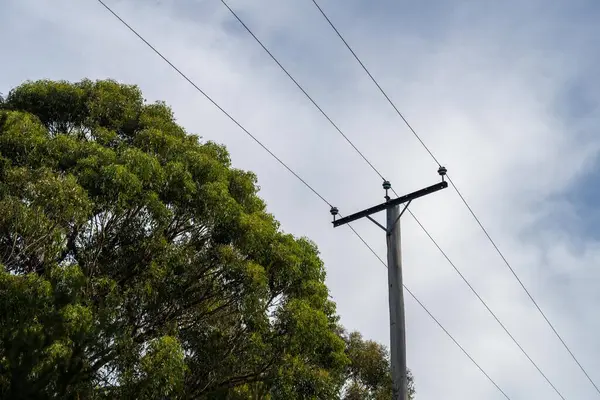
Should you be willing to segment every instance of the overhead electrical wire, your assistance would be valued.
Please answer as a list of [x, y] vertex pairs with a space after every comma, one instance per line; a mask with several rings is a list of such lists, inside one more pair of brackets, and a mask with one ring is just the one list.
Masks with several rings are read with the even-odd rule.
[[[509, 397], [495, 382], [471, 356], [454, 338], [438, 320], [433, 316], [419, 299], [414, 295], [410, 289], [403, 284], [404, 288], [409, 294], [423, 309], [444, 332], [474, 364], [497, 389], [499, 391], [509, 400]], [[380, 262], [385, 268], [388, 268], [387, 264], [384, 261], [374, 250], [355, 230], [349, 223], [348, 225], [354, 233]]]
[[[550, 321], [530, 292], [526, 287], [503, 253], [499, 248], [481, 221], [451, 178], [447, 175], [448, 180], [466, 207], [496, 251], [517, 281], [548, 325], [589, 381], [594, 387], [596, 391], [600, 394], [600, 389], [566, 343], [555, 327]], [[385, 98], [422, 146], [440, 168], [441, 164], [416, 131], [408, 121], [371, 73], [327, 15], [317, 2], [316, 0], [311, 0], [321, 14], [340, 39]]]
[[[185, 74], [179, 69], [130, 25], [102, 0], [97, 0], [102, 6], [129, 30], [142, 41], [155, 53], [189, 83], [220, 111], [260, 146], [279, 163], [328, 206], [332, 207], [332, 204], [327, 200], [277, 156], [257, 138], [253, 135], [230, 114], [217, 103]], [[510, 398], [473, 358], [445, 328], [416, 296], [403, 284], [404, 288], [419, 305], [443, 331], [460, 349], [469, 359], [500, 392], [509, 400]], [[373, 249], [355, 229], [349, 223], [348, 225], [352, 231], [360, 240], [377, 258], [387, 269], [387, 264], [379, 257]]]
[[[478, 293], [470, 283], [442, 249], [437, 242], [424, 226], [409, 208], [409, 213], [450, 264], [460, 277], [498, 323], [510, 338], [535, 368], [538, 372], [561, 399], [566, 400], [565, 398], [557, 388], [525, 350]], [[314, 100], [298, 82], [277, 59], [272, 53], [243, 21], [225, 0], [219, 0], [252, 37], [302, 92], [318, 110], [330, 123], [357, 152], [370, 167], [376, 173], [385, 181], [383, 175], [352, 142]], [[397, 192], [392, 188], [393, 193], [398, 197]]]
[[248, 26], [242, 21], [231, 7], [225, 1], [221, 0], [221, 2], [230, 12], [245, 29], [255, 40], [288, 77], [309, 100], [334, 128], [371, 168], [375, 172], [376, 172], [383, 181], [386, 180], [382, 174], [342, 131], [338, 126], [323, 110], [297, 81], [287, 70], [258, 38]]

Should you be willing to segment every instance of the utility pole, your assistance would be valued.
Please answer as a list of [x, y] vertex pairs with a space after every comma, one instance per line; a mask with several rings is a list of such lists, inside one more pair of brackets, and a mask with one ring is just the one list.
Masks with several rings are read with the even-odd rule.
[[[448, 187], [448, 183], [443, 179], [448, 170], [444, 167], [440, 167], [437, 172], [442, 178], [441, 182], [415, 192], [393, 199], [389, 198], [388, 191], [391, 187], [390, 181], [384, 181], [383, 186], [385, 190], [385, 202], [354, 214], [335, 220], [340, 211], [335, 207], [330, 208], [333, 216], [333, 226], [337, 227], [365, 217], [374, 223], [386, 232], [388, 272], [389, 300], [390, 328], [390, 352], [393, 393], [392, 400], [408, 400], [405, 324], [402, 270], [401, 245], [401, 233], [400, 218], [413, 200], [427, 195]], [[386, 209], [386, 228], [370, 216]], [[405, 204], [404, 208], [400, 211], [400, 204]]]

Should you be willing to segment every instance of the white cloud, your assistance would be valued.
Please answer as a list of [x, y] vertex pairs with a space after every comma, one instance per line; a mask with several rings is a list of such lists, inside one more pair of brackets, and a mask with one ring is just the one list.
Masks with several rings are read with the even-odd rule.
[[[562, 21], [560, 3], [525, 2], [519, 10], [499, 4], [493, 10], [464, 0], [451, 13], [414, 31], [397, 24], [379, 24], [376, 11], [361, 19], [363, 4], [322, 4], [433, 151], [448, 166], [450, 173], [536, 299], [594, 378], [600, 381], [600, 348], [596, 340], [600, 327], [596, 319], [599, 244], [583, 237], [576, 247], [560, 225], [532, 229], [541, 219], [574, 216], [570, 203], [558, 207], [552, 196], [565, 190], [580, 176], [599, 149], [600, 139], [588, 133], [598, 115], [577, 121], [558, 111], [568, 83], [591, 70], [582, 59], [591, 49], [590, 24]], [[235, 165], [255, 171], [270, 209], [290, 232], [311, 237], [319, 245], [328, 267], [328, 283], [346, 325], [386, 344], [389, 336], [385, 269], [347, 229], [331, 229], [328, 208], [292, 177], [96, 2], [9, 0], [0, 14], [0, 35], [7, 38], [0, 88], [3, 92], [26, 79], [112, 78], [140, 85], [149, 100], [163, 99], [172, 105], [179, 120], [189, 131], [228, 145]], [[264, 143], [346, 214], [382, 201], [381, 181], [312, 106], [217, 1], [186, 1], [181, 3], [110, 1], [110, 5]], [[345, 132], [393, 184], [401, 194], [436, 182], [436, 167], [307, 0], [302, 2], [266, 0], [259, 2], [231, 1], [233, 6]], [[534, 308], [457, 197], [450, 189], [414, 203], [411, 208], [455, 263], [548, 376], [569, 399], [593, 398], [595, 392]], [[547, 399], [558, 398], [480, 304], [415, 223], [408, 218], [402, 222], [406, 283], [512, 399]], [[419, 399], [499, 399], [503, 398], [414, 302], [406, 296], [409, 362], [416, 378]], [[385, 260], [385, 241], [381, 231], [366, 220], [354, 224]]]

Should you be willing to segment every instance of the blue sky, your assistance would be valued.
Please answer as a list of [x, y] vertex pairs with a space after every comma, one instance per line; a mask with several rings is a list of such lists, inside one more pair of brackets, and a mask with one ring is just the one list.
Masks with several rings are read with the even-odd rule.
[[[528, 288], [596, 382], [600, 382], [600, 321], [596, 312], [600, 302], [600, 240], [598, 203], [600, 95], [598, 3], [591, 1], [446, 1], [322, 0], [323, 7], [452, 176]], [[93, 0], [5, 0], [0, 6], [0, 36], [4, 39], [0, 92], [6, 92], [27, 79], [111, 78], [139, 85], [149, 100], [166, 100], [187, 131], [228, 145], [235, 166], [256, 171], [266, 203], [287, 232], [310, 237], [319, 245], [328, 271], [328, 283], [345, 326], [386, 344], [389, 336], [385, 270], [347, 229], [331, 229], [329, 209], [274, 161]], [[381, 182], [217, 0], [105, 1], [243, 124], [345, 214], [382, 201]], [[330, 116], [402, 194], [437, 182], [436, 167], [308, 0], [231, 0], [230, 4]], [[410, 206], [440, 245], [567, 399], [591, 399], [600, 397], [556, 339], [455, 194], [448, 189]], [[558, 398], [463, 283], [413, 220], [403, 219], [405, 283], [512, 399], [542, 400]], [[416, 379], [418, 399], [478, 400], [503, 398], [414, 302], [407, 297], [408, 360]], [[385, 241], [380, 229], [363, 220], [354, 226], [384, 259]]]

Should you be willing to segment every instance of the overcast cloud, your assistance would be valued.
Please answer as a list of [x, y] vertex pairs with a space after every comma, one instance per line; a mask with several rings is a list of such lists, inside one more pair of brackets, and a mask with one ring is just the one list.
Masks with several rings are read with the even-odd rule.
[[[598, 77], [600, 13], [597, 2], [578, 0], [445, 1], [323, 0], [322, 6], [448, 171], [528, 288], [594, 380], [600, 384], [600, 322], [597, 311], [600, 300], [600, 236], [597, 229], [598, 173], [600, 81]], [[0, 5], [1, 68], [0, 91], [4, 93], [28, 79], [113, 79], [139, 85], [149, 101], [166, 100], [188, 132], [228, 145], [235, 166], [255, 171], [269, 208], [288, 232], [309, 237], [317, 243], [328, 268], [328, 284], [345, 326], [387, 345], [389, 339], [386, 270], [347, 228], [332, 229], [328, 208], [124, 27], [95, 0], [1, 0]], [[383, 201], [380, 179], [315, 109], [217, 0], [106, 0], [108, 4], [327, 199], [347, 214]], [[310, 0], [231, 0], [230, 4], [331, 117], [402, 195], [438, 181], [437, 167], [327, 25]], [[592, 399], [600, 397], [548, 327], [451, 188], [415, 202], [410, 208], [566, 399]], [[404, 282], [512, 399], [537, 400], [559, 398], [474, 296], [410, 216], [403, 218]], [[408, 361], [416, 380], [418, 400], [472, 400], [504, 398], [408, 295], [407, 299]], [[385, 260], [385, 234], [367, 220], [353, 225]]]

